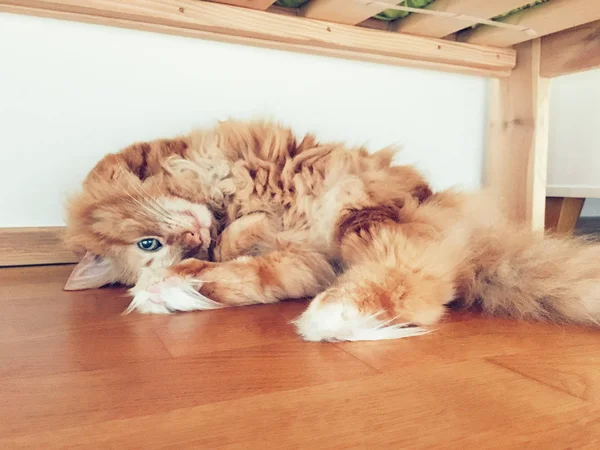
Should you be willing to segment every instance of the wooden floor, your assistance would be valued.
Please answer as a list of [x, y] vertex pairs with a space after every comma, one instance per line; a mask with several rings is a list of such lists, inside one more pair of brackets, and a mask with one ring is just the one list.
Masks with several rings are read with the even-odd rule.
[[167, 316], [120, 315], [128, 301], [122, 290], [108, 289], [83, 292], [62, 292], [70, 266], [0, 269], [0, 448], [86, 448], [151, 449], [155, 448], [336, 449], [361, 448], [508, 449], [600, 449], [600, 332], [574, 327], [520, 323], [463, 315], [451, 316], [435, 333], [407, 340], [337, 344], [300, 342], [289, 323], [305, 305], [301, 302]]

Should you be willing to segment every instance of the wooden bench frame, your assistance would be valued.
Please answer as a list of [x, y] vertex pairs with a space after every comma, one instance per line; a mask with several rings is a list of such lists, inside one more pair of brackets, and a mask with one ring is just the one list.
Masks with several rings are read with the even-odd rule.
[[[554, 0], [510, 16], [499, 25], [487, 24], [491, 17], [528, 3], [532, 0], [436, 0], [427, 9], [427, 13], [415, 12], [395, 25], [369, 18], [401, 0], [312, 0], [299, 11], [272, 7], [273, 0], [222, 0], [215, 2], [186, 0], [0, 0], [0, 12], [31, 15], [135, 29], [344, 58], [484, 76], [492, 79], [488, 152], [485, 182], [498, 196], [509, 216], [541, 231], [545, 224], [549, 101], [549, 80], [554, 77], [600, 67], [600, 2], [587, 0]], [[63, 250], [58, 239], [60, 228], [28, 229], [0, 229], [0, 265], [34, 264], [72, 262], [76, 257]], [[36, 234], [51, 234], [53, 244], [41, 249]], [[485, 24], [470, 28], [477, 22]]]

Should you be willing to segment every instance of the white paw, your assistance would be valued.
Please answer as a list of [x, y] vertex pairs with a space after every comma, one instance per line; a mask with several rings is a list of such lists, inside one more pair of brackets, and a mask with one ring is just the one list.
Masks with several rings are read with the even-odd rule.
[[201, 282], [194, 280], [170, 275], [166, 269], [147, 270], [142, 273], [136, 286], [129, 291], [135, 296], [125, 312], [126, 315], [134, 310], [146, 314], [167, 314], [177, 311], [186, 311], [216, 309], [224, 307], [223, 305], [212, 300], [199, 293], [197, 289], [201, 286]]
[[298, 332], [305, 341], [363, 341], [393, 339], [410, 337], [428, 333], [428, 330], [405, 323], [394, 324], [389, 321], [378, 319], [385, 312], [381, 311], [373, 314], [363, 313], [357, 308], [351, 299], [341, 293], [332, 289], [322, 293], [313, 300], [307, 309], [294, 322]]

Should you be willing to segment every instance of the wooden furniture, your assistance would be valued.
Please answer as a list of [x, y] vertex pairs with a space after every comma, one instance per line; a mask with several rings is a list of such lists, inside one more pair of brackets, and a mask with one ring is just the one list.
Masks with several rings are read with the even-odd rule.
[[545, 229], [552, 232], [560, 234], [572, 234], [575, 229], [583, 208], [586, 199], [596, 198], [600, 198], [600, 188], [590, 187], [566, 186], [549, 186], [547, 189], [545, 220]]
[[546, 198], [545, 225], [546, 230], [559, 234], [572, 234], [575, 228], [584, 204], [585, 198], [575, 197], [570, 197], [550, 196]]
[[[387, 22], [371, 19], [373, 15], [387, 9], [407, 9], [393, 5], [400, 0], [311, 0], [300, 9], [274, 7], [271, 0], [219, 0], [215, 2], [187, 0], [0, 0], [0, 12], [25, 14], [128, 28], [343, 58], [484, 76], [492, 79], [490, 123], [486, 183], [498, 196], [511, 218], [528, 224], [534, 229], [544, 229], [548, 132], [548, 87], [550, 78], [600, 66], [600, 2], [595, 0], [551, 0], [496, 21], [489, 19], [527, 4], [531, 0], [436, 0], [424, 9], [411, 11], [410, 15], [397, 21]], [[12, 259], [11, 254], [5, 254], [3, 264]]]

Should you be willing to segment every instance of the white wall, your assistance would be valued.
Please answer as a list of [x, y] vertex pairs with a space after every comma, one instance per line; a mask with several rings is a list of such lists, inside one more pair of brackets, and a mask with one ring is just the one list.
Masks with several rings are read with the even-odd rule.
[[[554, 78], [551, 83], [550, 101], [551, 105], [548, 168], [548, 186], [594, 187], [600, 188], [600, 69]], [[581, 216], [600, 216], [600, 199], [587, 199]]]
[[367, 144], [374, 149], [396, 142], [406, 147], [400, 161], [418, 164], [437, 188], [452, 186], [479, 187], [486, 118], [486, 83], [483, 79], [268, 50], [106, 27], [5, 14], [0, 15], [0, 227], [63, 225], [63, 201], [67, 192], [76, 187], [98, 159], [134, 141], [172, 135], [230, 116], [243, 118], [264, 115], [285, 121], [299, 132], [316, 131], [323, 139], [341, 139], [356, 144]]

